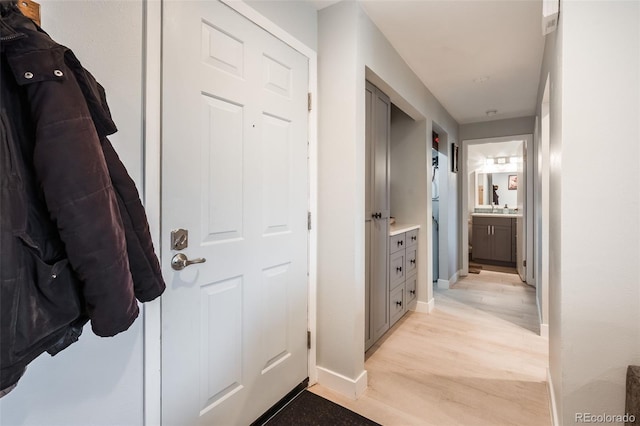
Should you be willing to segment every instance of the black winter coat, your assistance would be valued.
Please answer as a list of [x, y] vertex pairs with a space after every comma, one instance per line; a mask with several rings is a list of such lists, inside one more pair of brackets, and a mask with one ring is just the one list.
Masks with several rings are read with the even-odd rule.
[[55, 354], [77, 340], [86, 321], [90, 319], [93, 332], [100, 336], [112, 336], [128, 328], [140, 312], [136, 299], [143, 302], [159, 297], [165, 287], [157, 257], [154, 252], [145, 213], [135, 186], [106, 136], [116, 132], [106, 101], [104, 90], [84, 68], [69, 49], [56, 43], [34, 23], [16, 11], [0, 18], [0, 296], [0, 394], [15, 385], [29, 362], [45, 351]]

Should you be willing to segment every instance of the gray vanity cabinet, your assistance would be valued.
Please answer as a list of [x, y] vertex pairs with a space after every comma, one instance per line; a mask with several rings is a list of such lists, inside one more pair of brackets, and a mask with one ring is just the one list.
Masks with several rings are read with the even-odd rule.
[[365, 197], [365, 311], [365, 351], [390, 328], [388, 267], [389, 257], [388, 247], [390, 202], [389, 197], [390, 141], [390, 117], [391, 105], [389, 97], [367, 81], [366, 86], [366, 126], [365, 131], [366, 147], [365, 180], [366, 184]]
[[512, 263], [514, 242], [512, 240], [514, 237], [512, 226], [513, 219], [510, 217], [473, 217], [472, 222], [472, 256], [473, 260], [485, 260]]

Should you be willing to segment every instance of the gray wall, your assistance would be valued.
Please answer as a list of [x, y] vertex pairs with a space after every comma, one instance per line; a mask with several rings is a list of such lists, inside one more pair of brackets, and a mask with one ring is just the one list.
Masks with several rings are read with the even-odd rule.
[[524, 117], [509, 119], [463, 124], [460, 125], [459, 134], [460, 140], [480, 139], [515, 135], [532, 134], [535, 123], [535, 116]]
[[[440, 230], [446, 229], [446, 242], [444, 250], [447, 254], [445, 259], [440, 254], [440, 262], [441, 268], [443, 259], [447, 261], [447, 268], [443, 268], [440, 272], [442, 278], [443, 271], [447, 271], [446, 279], [451, 285], [458, 279], [457, 275], [460, 270], [462, 265], [461, 240], [461, 189], [460, 172], [452, 173], [452, 158], [454, 154], [451, 143], [457, 143], [459, 149], [458, 162], [462, 160], [461, 145], [458, 138], [448, 133], [447, 143], [446, 147], [447, 157], [446, 161], [442, 161], [441, 173], [446, 172], [447, 181], [440, 181], [447, 184], [446, 194], [447, 204], [445, 205], [443, 200], [445, 192], [441, 186], [440, 219]], [[443, 251], [443, 245], [441, 241], [440, 246], [440, 251]], [[462, 165], [458, 164], [459, 170], [462, 170]], [[444, 211], [441, 207], [445, 207]]]
[[[430, 142], [426, 136], [426, 120], [415, 121], [399, 109], [393, 105], [391, 113], [390, 182], [390, 194], [391, 216], [395, 217], [398, 224], [420, 224], [420, 233], [427, 234], [427, 224], [432, 219], [426, 215], [427, 206], [431, 201], [428, 197], [427, 188], [431, 183], [430, 172], [427, 153], [431, 153]], [[418, 281], [422, 286], [426, 286], [428, 278], [428, 271], [431, 267], [430, 244], [429, 251], [423, 245], [418, 252]]]
[[[86, 326], [79, 341], [54, 357], [44, 354], [31, 363], [15, 390], [0, 400], [0, 423], [4, 426], [31, 425], [62, 426], [83, 425], [140, 425], [143, 420], [143, 322], [140, 316], [128, 331], [111, 338], [99, 338], [92, 334], [90, 327]], [[141, 1], [63, 1], [41, 0], [42, 26], [53, 38], [72, 49], [85, 67], [91, 71], [106, 89], [110, 107], [119, 130], [111, 139], [139, 188], [142, 181], [142, 56], [143, 9]]]
[[[318, 331], [317, 362], [319, 366], [354, 380], [360, 376], [364, 367], [364, 147], [363, 140], [360, 160], [355, 144], [358, 139], [356, 121], [357, 87], [362, 86], [362, 97], [364, 102], [364, 80], [358, 85], [354, 59], [357, 55], [357, 26], [353, 20], [354, 2], [343, 2], [319, 12], [319, 92], [318, 195], [318, 286], [317, 327]], [[358, 179], [357, 164], [362, 161], [362, 182]]]
[[[550, 253], [550, 370], [561, 425], [575, 424], [575, 413], [624, 414], [626, 366], [637, 363], [640, 356], [640, 288], [636, 266], [640, 257], [640, 159], [638, 117], [640, 113], [640, 3], [625, 1], [593, 2], [563, 1], [559, 32], [547, 38], [543, 78], [551, 72]], [[612, 192], [626, 203], [618, 209], [592, 208], [594, 197]], [[603, 143], [610, 143], [613, 149], [603, 151]], [[544, 80], [538, 97], [541, 102]]]
[[[328, 384], [319, 373], [319, 382], [334, 387], [337, 381], [345, 386], [339, 391], [354, 396], [364, 381], [364, 255], [365, 95], [365, 80], [368, 79], [390, 97], [391, 101], [416, 120], [426, 120], [424, 141], [430, 137], [433, 121], [437, 122], [448, 134], [450, 143], [458, 140], [458, 125], [437, 100], [413, 73], [356, 2], [344, 1], [319, 11], [319, 209], [318, 230], [319, 236], [318, 257], [318, 366], [336, 381]], [[418, 290], [418, 305], [432, 302], [432, 288], [426, 285]], [[430, 220], [426, 230], [421, 230], [419, 245], [430, 253]], [[428, 202], [423, 216], [430, 217], [432, 208]], [[427, 185], [427, 199], [431, 194], [431, 187]]]

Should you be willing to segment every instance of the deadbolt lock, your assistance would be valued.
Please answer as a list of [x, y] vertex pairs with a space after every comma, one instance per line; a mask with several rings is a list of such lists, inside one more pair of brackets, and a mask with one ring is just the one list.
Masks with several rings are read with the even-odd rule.
[[171, 246], [172, 250], [182, 250], [188, 247], [188, 230], [184, 229], [178, 229], [171, 231]]

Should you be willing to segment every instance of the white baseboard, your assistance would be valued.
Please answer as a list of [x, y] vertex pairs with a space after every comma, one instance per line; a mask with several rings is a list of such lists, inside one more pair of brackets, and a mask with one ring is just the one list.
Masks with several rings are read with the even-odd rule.
[[450, 287], [450, 283], [448, 280], [438, 279], [437, 284], [438, 289], [449, 289]]
[[557, 405], [555, 396], [554, 388], [549, 368], [547, 370], [547, 381], [549, 396], [549, 401], [551, 413], [552, 421], [552, 426], [560, 426], [561, 424], [558, 418]]
[[540, 328], [540, 336], [548, 339], [549, 335], [549, 324], [547, 324], [543, 323], [542, 313], [539, 301], [536, 295], [536, 304], [539, 318]]
[[457, 271], [449, 280], [449, 285], [451, 286], [455, 284], [459, 279], [461, 271]]
[[540, 324], [540, 336], [546, 339], [550, 338], [549, 337], [549, 324]]
[[435, 306], [435, 302], [433, 298], [427, 302], [419, 301], [416, 303], [414, 311], [416, 312], [425, 313], [431, 313], [433, 310]]
[[335, 391], [354, 400], [359, 398], [366, 389], [368, 380], [367, 371], [365, 370], [354, 380], [340, 374], [324, 368], [322, 367], [317, 367], [318, 379], [318, 383], [323, 386]]

